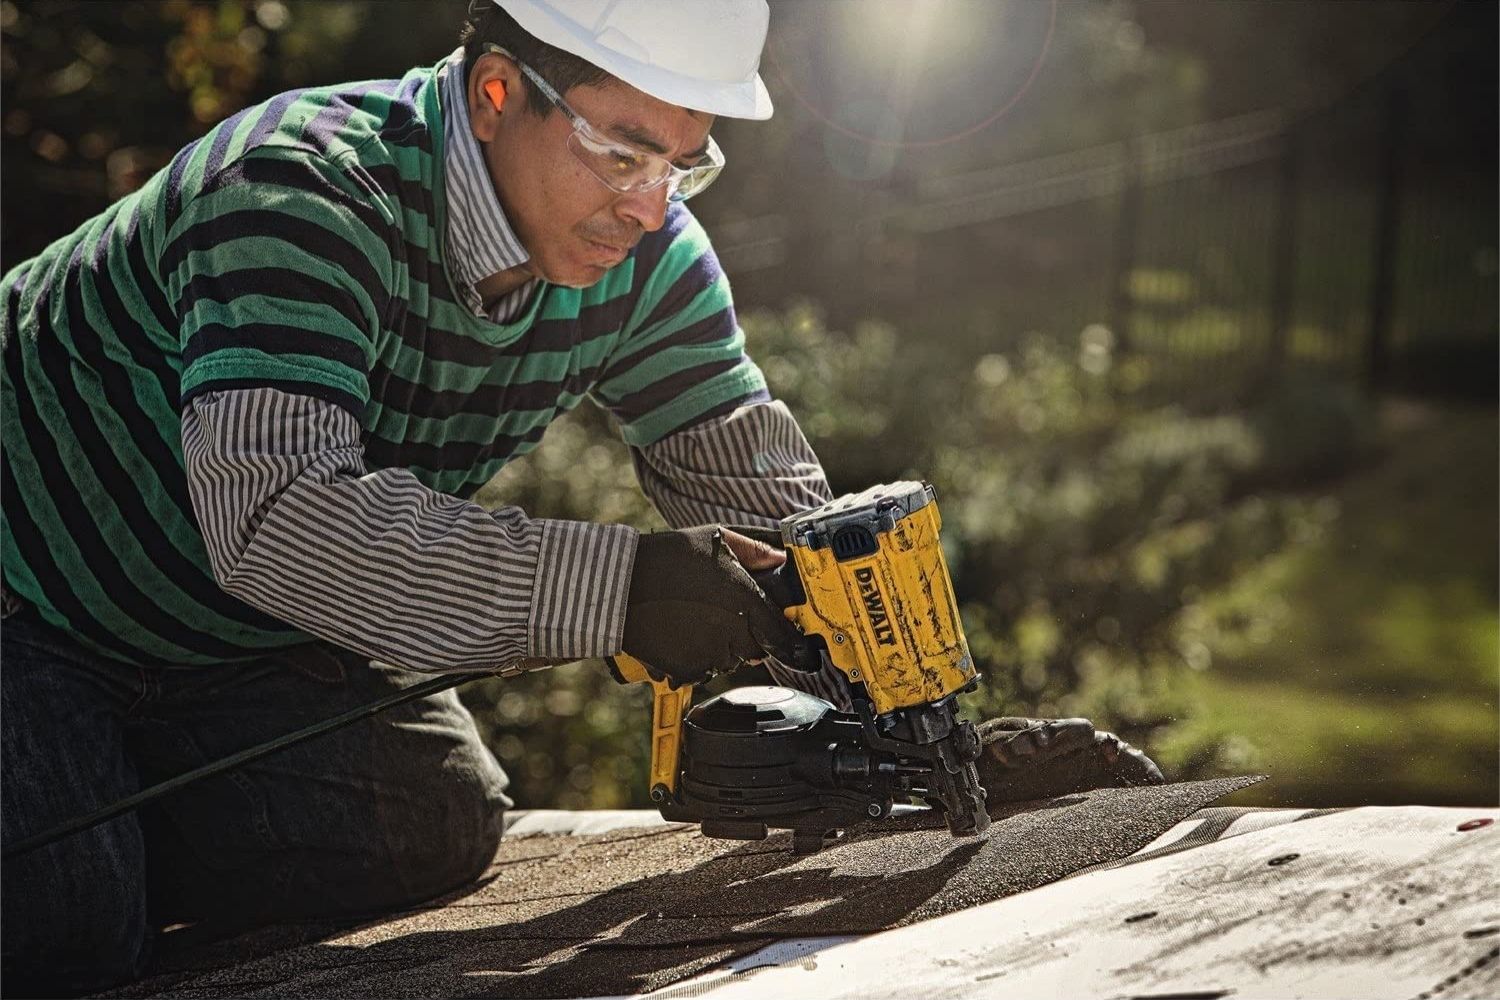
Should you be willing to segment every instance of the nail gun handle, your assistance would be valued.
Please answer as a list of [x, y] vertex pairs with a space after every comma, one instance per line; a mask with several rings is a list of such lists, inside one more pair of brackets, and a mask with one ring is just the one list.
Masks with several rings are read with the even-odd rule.
[[793, 560], [789, 555], [785, 562], [773, 569], [750, 571], [751, 577], [773, 603], [784, 610], [807, 603], [807, 597]]
[[606, 658], [606, 662], [615, 679], [622, 684], [647, 682], [653, 688], [653, 721], [651, 745], [650, 794], [653, 801], [660, 803], [672, 797], [676, 793], [681, 750], [681, 723], [692, 698], [693, 685], [686, 684], [673, 688], [669, 681], [653, 678], [642, 661], [623, 652]]
[[[773, 569], [750, 571], [752, 578], [766, 595], [769, 600], [785, 611], [807, 604], [807, 597], [794, 561], [789, 555], [785, 563]], [[782, 661], [785, 665], [801, 672], [814, 673], [821, 671], [822, 659], [819, 649], [809, 640], [799, 645], [790, 661]]]

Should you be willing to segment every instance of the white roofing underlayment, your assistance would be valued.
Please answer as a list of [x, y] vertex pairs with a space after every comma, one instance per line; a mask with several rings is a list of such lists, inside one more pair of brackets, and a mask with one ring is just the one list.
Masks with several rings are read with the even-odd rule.
[[[1500, 810], [1422, 807], [1367, 807], [1341, 811], [1204, 809], [1128, 858], [1033, 890], [918, 923], [866, 936], [789, 939], [649, 995], [654, 1000], [688, 996], [708, 1000], [763, 1000], [768, 997], [868, 998], [1083, 997], [1195, 1000], [1274, 998], [1449, 1000], [1500, 996]], [[653, 811], [581, 812], [535, 811], [517, 815], [507, 834], [590, 833], [662, 823]]]

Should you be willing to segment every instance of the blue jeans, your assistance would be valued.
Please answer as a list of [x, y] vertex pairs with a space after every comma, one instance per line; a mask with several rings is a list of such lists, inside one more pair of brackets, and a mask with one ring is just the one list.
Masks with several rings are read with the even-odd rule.
[[[225, 933], [276, 920], [363, 915], [429, 898], [475, 879], [491, 861], [501, 836], [508, 780], [452, 690], [405, 705], [182, 790], [149, 806], [5, 863], [3, 874], [3, 979], [7, 995], [66, 994], [99, 990], [143, 973], [155, 928], [193, 922]], [[425, 676], [371, 663], [355, 654], [321, 643], [245, 664], [201, 668], [133, 667], [96, 655], [28, 611], [6, 618], [0, 632], [0, 735], [3, 744], [0, 825], [6, 845], [108, 804], [150, 784], [367, 703]]]

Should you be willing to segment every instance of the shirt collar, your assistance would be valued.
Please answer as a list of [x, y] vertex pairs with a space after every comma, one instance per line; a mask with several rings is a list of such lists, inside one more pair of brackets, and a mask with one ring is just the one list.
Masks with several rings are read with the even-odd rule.
[[444, 172], [447, 207], [446, 255], [452, 272], [470, 309], [477, 315], [483, 315], [482, 300], [475, 286], [487, 277], [527, 262], [531, 258], [510, 226], [491, 181], [477, 140], [472, 134], [466, 96], [463, 49], [459, 47], [439, 70], [440, 98], [445, 118], [444, 139]]

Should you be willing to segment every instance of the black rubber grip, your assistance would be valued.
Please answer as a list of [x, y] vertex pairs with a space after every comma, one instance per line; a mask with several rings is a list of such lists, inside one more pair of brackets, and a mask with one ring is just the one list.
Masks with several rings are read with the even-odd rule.
[[751, 576], [772, 602], [782, 609], [792, 608], [807, 603], [806, 594], [793, 561], [789, 558], [782, 565], [771, 570], [752, 571]]

